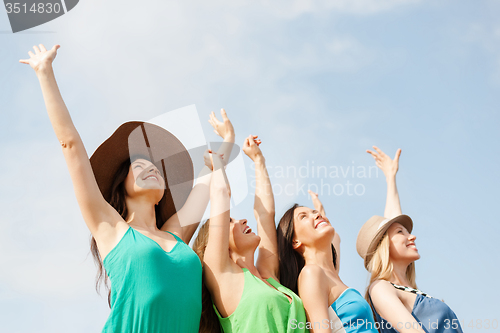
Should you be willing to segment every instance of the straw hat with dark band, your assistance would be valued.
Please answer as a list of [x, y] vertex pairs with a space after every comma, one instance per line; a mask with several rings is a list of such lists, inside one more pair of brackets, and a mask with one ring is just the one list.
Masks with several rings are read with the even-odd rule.
[[389, 228], [394, 223], [401, 223], [411, 234], [413, 223], [410, 217], [406, 215], [400, 215], [390, 219], [379, 216], [372, 216], [362, 227], [358, 234], [356, 245], [358, 254], [364, 259], [365, 268], [368, 269], [368, 265], [373, 256], [373, 255], [384, 235]]
[[99, 188], [106, 201], [110, 202], [111, 196], [111, 188], [116, 174], [120, 166], [128, 159], [136, 155], [144, 156], [154, 163], [164, 178], [166, 186], [165, 193], [159, 204], [165, 221], [184, 205], [193, 186], [193, 165], [189, 154], [185, 147], [173, 134], [159, 126], [144, 122], [134, 121], [122, 124], [110, 137], [99, 146], [91, 157], [90, 162]]

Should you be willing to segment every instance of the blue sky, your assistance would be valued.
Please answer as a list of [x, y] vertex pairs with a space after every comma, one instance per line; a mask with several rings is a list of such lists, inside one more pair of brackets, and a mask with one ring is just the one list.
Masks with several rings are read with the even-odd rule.
[[[97, 295], [93, 288], [95, 270], [88, 249], [89, 234], [78, 209], [64, 160], [46, 113], [37, 79], [30, 67], [17, 63], [34, 44], [61, 45], [54, 67], [62, 93], [89, 154], [121, 123], [130, 120], [147, 120], [180, 107], [196, 104], [207, 140], [217, 140], [207, 121], [209, 112], [225, 108], [233, 122], [239, 145], [248, 134], [258, 134], [277, 190], [289, 184], [292, 192], [276, 195], [277, 219], [292, 203], [310, 204], [309, 198], [300, 192], [300, 186], [328, 184], [344, 194], [321, 195], [328, 216], [341, 236], [341, 277], [346, 284], [364, 292], [368, 276], [355, 249], [356, 232], [371, 215], [384, 213], [385, 183], [381, 173], [367, 177], [297, 177], [278, 174], [279, 167], [324, 166], [346, 170], [349, 166], [368, 170], [374, 161], [364, 151], [375, 144], [392, 156], [398, 147], [403, 149], [398, 180], [403, 212], [413, 217], [421, 260], [417, 261], [417, 282], [420, 289], [446, 301], [465, 324], [465, 332], [479, 331], [468, 326], [471, 320], [500, 320], [499, 291], [495, 287], [500, 274], [497, 241], [500, 229], [495, 208], [499, 201], [499, 140], [500, 40], [499, 3], [495, 1], [469, 1], [379, 0], [192, 2], [153, 1], [140, 5], [114, 0], [105, 1], [85, 0], [63, 17], [23, 33], [11, 34], [6, 12], [0, 11], [0, 98], [1, 102], [0, 153], [5, 159], [0, 177], [0, 321], [6, 332], [99, 332], [109, 314], [105, 298]], [[231, 212], [235, 218], [247, 218], [254, 228], [252, 193]], [[347, 182], [364, 190], [362, 195], [347, 194]], [[245, 157], [247, 175], [252, 176], [249, 160]], [[251, 193], [251, 177], [247, 181]]]

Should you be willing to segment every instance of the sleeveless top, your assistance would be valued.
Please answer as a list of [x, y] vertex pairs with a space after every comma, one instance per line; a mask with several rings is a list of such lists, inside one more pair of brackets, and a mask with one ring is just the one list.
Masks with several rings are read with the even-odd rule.
[[[233, 313], [225, 318], [222, 318], [215, 305], [213, 305], [224, 333], [235, 332], [269, 332], [274, 333], [299, 332], [308, 332], [305, 327], [306, 325], [306, 316], [302, 301], [294, 292], [282, 285], [272, 278], [265, 280], [270, 283], [274, 288], [270, 287], [260, 279], [252, 274], [248, 269], [243, 268], [244, 276], [244, 287], [242, 295], [237, 307]], [[291, 296], [292, 303], [285, 295]]]
[[170, 233], [176, 238], [177, 242], [169, 252], [164, 251], [157, 242], [130, 227], [119, 242], [104, 259], [103, 265], [111, 282], [111, 312], [103, 329], [103, 333], [119, 332], [128, 333], [146, 333], [175, 332], [198, 333], [202, 307], [201, 299], [202, 271], [200, 260], [190, 247], [174, 234]]
[[[417, 296], [411, 314], [420, 325], [421, 328], [427, 333], [463, 333], [460, 323], [455, 313], [443, 302], [424, 293], [417, 289], [397, 285], [390, 283], [397, 289], [417, 294]], [[387, 321], [378, 314], [374, 308], [374, 311], [378, 321], [377, 326], [380, 326], [380, 333], [398, 333], [398, 331]]]
[[335, 301], [329, 308], [330, 318], [330, 329], [335, 333], [356, 333], [360, 332], [373, 333], [378, 333], [370, 306], [357, 290], [348, 287]]

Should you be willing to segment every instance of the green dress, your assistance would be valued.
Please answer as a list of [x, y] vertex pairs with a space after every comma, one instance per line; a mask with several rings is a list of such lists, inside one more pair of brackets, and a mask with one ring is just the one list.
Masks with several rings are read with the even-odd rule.
[[[305, 329], [306, 323], [306, 316], [302, 301], [294, 292], [280, 284], [272, 278], [266, 279], [274, 288], [270, 287], [260, 279], [252, 274], [248, 269], [243, 268], [244, 274], [244, 289], [239, 303], [236, 309], [232, 314], [225, 318], [221, 317], [215, 305], [213, 305], [218, 317], [222, 328], [225, 333], [234, 332], [268, 332], [275, 333], [298, 332], [296, 333], [309, 332]], [[292, 298], [291, 303], [284, 293]]]
[[103, 264], [111, 283], [111, 312], [102, 332], [109, 333], [121, 332], [126, 333], [154, 333], [173, 332], [194, 333], [198, 332], [202, 306], [201, 300], [202, 268], [198, 257], [189, 246], [184, 243], [180, 238], [173, 234], [177, 241], [170, 252], [165, 252], [157, 242], [130, 227], [122, 239], [104, 259]]

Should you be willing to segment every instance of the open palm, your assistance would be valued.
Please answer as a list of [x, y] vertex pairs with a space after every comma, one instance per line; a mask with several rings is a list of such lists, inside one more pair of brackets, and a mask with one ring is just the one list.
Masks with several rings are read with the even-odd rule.
[[39, 44], [39, 47], [33, 46], [35, 53], [29, 51], [30, 59], [22, 59], [18, 61], [21, 63], [28, 64], [36, 71], [37, 71], [46, 66], [51, 64], [57, 55], [57, 51], [60, 47], [60, 45], [54, 45], [52, 49], [48, 50], [45, 48], [43, 44]]
[[368, 150], [366, 152], [372, 155], [375, 161], [377, 166], [381, 169], [386, 177], [394, 177], [398, 171], [399, 165], [399, 158], [401, 154], [401, 149], [398, 149], [395, 155], [394, 159], [392, 159], [386, 154], [376, 146], [372, 146], [376, 152]]
[[235, 134], [233, 126], [228, 117], [224, 109], [221, 109], [221, 113], [222, 119], [224, 121], [219, 121], [216, 117], [214, 112], [211, 113], [210, 116], [209, 122], [212, 126], [214, 128], [214, 132], [218, 135], [224, 139], [234, 138]]

